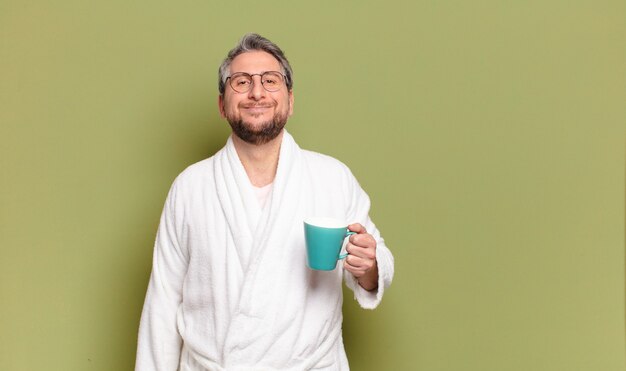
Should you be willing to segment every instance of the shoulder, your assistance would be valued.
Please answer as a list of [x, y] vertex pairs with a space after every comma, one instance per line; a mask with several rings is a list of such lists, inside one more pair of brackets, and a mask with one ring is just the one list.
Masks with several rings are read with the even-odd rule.
[[361, 189], [358, 181], [346, 164], [336, 158], [323, 154], [307, 150], [303, 150], [308, 170], [312, 176], [313, 179], [319, 179], [324, 181], [323, 183], [327, 185], [332, 185], [335, 189], [338, 185], [346, 192], [352, 192], [356, 189]]
[[307, 164], [313, 171], [323, 171], [329, 173], [338, 175], [351, 176], [352, 174], [348, 166], [339, 160], [333, 157], [327, 155], [312, 151], [308, 150], [303, 150], [303, 154]]
[[205, 176], [207, 173], [211, 173], [213, 168], [214, 156], [202, 160], [190, 165], [186, 168], [179, 174], [178, 178], [189, 180], [193, 180], [193, 179]]
[[181, 172], [175, 179], [172, 186], [173, 188], [177, 188], [181, 191], [190, 191], [198, 188], [199, 187], [206, 187], [207, 183], [210, 183], [214, 173], [213, 169], [214, 157], [210, 157], [190, 165]]

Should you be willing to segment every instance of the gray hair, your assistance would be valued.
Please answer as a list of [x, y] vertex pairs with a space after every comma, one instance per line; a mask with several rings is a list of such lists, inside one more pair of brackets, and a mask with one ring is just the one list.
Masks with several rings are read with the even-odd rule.
[[230, 50], [227, 56], [219, 67], [218, 86], [220, 95], [224, 96], [226, 80], [229, 76], [230, 72], [230, 66], [235, 57], [243, 53], [253, 51], [263, 51], [268, 53], [278, 60], [282, 68], [282, 72], [285, 77], [288, 90], [291, 91], [293, 86], [292, 76], [293, 72], [291, 67], [283, 51], [275, 44], [269, 40], [255, 33], [249, 33], [244, 36], [234, 48]]

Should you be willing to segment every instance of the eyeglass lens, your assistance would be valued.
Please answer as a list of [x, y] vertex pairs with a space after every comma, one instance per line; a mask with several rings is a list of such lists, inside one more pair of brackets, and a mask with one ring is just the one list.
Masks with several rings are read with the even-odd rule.
[[[249, 91], [253, 83], [252, 75], [246, 73], [240, 72], [241, 73], [236, 73], [230, 76], [230, 84], [233, 89], [234, 90], [239, 93], [244, 93]], [[273, 92], [278, 90], [282, 87], [283, 77], [279, 72], [272, 71], [268, 71], [261, 75], [261, 82], [263, 87], [268, 91]]]

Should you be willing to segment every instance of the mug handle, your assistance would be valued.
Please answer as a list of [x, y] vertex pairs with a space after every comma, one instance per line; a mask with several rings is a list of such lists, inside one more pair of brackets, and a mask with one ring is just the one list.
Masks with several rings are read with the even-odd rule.
[[[340, 254], [338, 259], [341, 260], [345, 259], [345, 258], [350, 254], [346, 252], [345, 254]], [[348, 231], [346, 233], [346, 237], [349, 237], [351, 235], [357, 234], [356, 232]]]

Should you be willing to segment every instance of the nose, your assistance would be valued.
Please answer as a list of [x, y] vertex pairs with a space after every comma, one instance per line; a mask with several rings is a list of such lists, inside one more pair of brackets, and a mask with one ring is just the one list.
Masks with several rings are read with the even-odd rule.
[[265, 89], [262, 85], [262, 84], [261, 76], [257, 76], [259, 75], [251, 77], [253, 78], [253, 83], [248, 93], [248, 95], [249, 99], [258, 100], [262, 99], [265, 95]]

